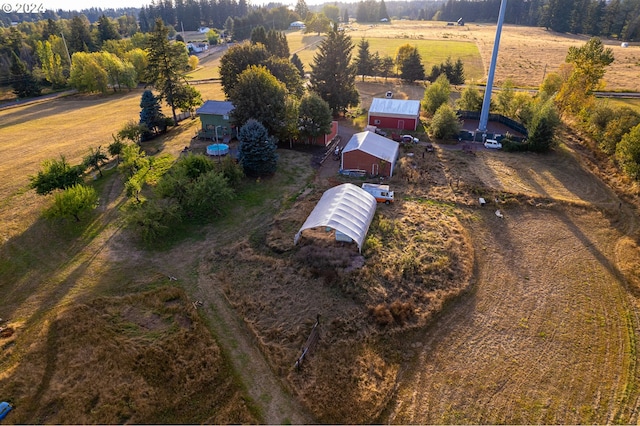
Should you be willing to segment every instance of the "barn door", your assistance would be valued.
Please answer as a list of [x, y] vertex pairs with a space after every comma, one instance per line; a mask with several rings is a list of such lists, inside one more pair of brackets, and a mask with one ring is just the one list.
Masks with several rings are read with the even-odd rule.
[[377, 176], [379, 174], [378, 171], [378, 164], [373, 162], [371, 170], [371, 175], [373, 176]]
[[398, 120], [398, 129], [404, 129], [404, 120]]

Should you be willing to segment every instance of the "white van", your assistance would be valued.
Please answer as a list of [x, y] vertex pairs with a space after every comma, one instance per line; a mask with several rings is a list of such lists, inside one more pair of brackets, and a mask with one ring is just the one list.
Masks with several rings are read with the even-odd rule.
[[370, 183], [363, 183], [362, 188], [376, 198], [377, 202], [382, 203], [389, 204], [394, 202], [394, 192], [389, 190], [389, 185], [378, 184]]

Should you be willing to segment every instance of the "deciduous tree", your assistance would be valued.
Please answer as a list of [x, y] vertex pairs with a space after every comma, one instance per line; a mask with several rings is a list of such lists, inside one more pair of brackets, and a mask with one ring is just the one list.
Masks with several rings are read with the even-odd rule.
[[640, 125], [637, 125], [629, 132], [623, 136], [616, 149], [616, 159], [621, 165], [625, 173], [633, 179], [640, 182]]
[[428, 115], [433, 115], [440, 106], [449, 102], [451, 89], [450, 90], [450, 85], [445, 75], [441, 74], [435, 82], [426, 87], [422, 103], [423, 108]]
[[279, 81], [263, 66], [251, 66], [240, 74], [238, 81], [230, 94], [229, 99], [233, 102], [232, 121], [236, 126], [241, 127], [251, 119], [259, 121], [270, 135], [286, 136], [279, 133], [285, 120], [285, 110], [286, 88], [283, 83]]
[[461, 129], [461, 124], [456, 114], [448, 104], [444, 103], [439, 106], [431, 120], [429, 128], [434, 137], [440, 139], [447, 139], [456, 137]]
[[91, 148], [89, 154], [84, 158], [83, 163], [85, 168], [90, 167], [98, 171], [101, 178], [103, 175], [101, 168], [101, 165], [105, 163], [108, 159], [107, 155], [104, 152], [100, 145], [96, 148]]
[[237, 81], [240, 74], [251, 65], [258, 65], [263, 64], [269, 56], [266, 48], [262, 45], [253, 45], [249, 43], [243, 43], [230, 47], [220, 60], [220, 71], [221, 83], [226, 96], [229, 97]]
[[320, 96], [313, 92], [310, 92], [301, 99], [299, 110], [299, 119], [298, 119], [300, 134], [311, 139], [327, 134], [331, 131], [331, 126], [332, 120], [330, 107]]
[[93, 209], [97, 206], [98, 196], [94, 188], [80, 184], [76, 184], [55, 194], [53, 205], [44, 213], [48, 217], [57, 217], [72, 216], [78, 223], [80, 220], [80, 214]]
[[42, 169], [34, 176], [30, 176], [30, 187], [36, 190], [37, 194], [44, 195], [48, 194], [57, 189], [65, 189], [74, 185], [83, 182], [81, 177], [85, 170], [84, 165], [80, 165], [72, 166], [68, 164], [64, 156], [60, 155], [60, 160], [45, 160], [42, 164]]

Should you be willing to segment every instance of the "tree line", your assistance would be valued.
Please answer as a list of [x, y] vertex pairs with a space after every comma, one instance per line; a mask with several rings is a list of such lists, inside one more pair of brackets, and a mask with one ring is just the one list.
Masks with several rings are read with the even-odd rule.
[[[640, 36], [640, 0], [509, 0], [505, 13], [505, 23], [519, 25], [544, 27], [561, 33], [584, 34], [594, 36], [615, 38], [626, 41], [638, 40]], [[497, 22], [500, 0], [485, 0], [481, 1], [459, 0], [449, 0], [434, 16], [424, 16], [423, 19], [430, 19], [454, 21], [462, 17], [468, 22]]]

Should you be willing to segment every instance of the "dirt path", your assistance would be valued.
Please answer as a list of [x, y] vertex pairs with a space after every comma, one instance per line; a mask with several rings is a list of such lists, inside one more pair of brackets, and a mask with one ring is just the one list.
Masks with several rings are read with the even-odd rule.
[[225, 294], [215, 282], [210, 277], [208, 267], [203, 263], [199, 269], [197, 286], [199, 290], [196, 296], [201, 296], [201, 300], [206, 300], [206, 312], [218, 342], [228, 355], [235, 370], [240, 376], [255, 405], [259, 407], [263, 417], [263, 424], [306, 424], [313, 423], [312, 419], [285, 389], [268, 364], [246, 325], [231, 306]]

